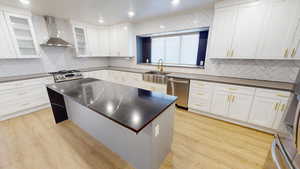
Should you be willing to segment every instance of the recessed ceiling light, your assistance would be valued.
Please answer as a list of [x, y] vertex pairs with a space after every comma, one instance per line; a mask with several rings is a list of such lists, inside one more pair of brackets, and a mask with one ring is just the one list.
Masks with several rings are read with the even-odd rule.
[[128, 13], [128, 17], [133, 18], [131, 17], [135, 16], [135, 12], [133, 11], [129, 11]]
[[160, 25], [160, 28], [163, 29], [166, 27], [164, 25]]
[[128, 30], [128, 27], [126, 26], [122, 27], [125, 29], [123, 30]]
[[103, 22], [104, 24], [104, 20], [103, 19], [99, 19], [98, 22], [102, 24]]
[[31, 4], [30, 3], [30, 1], [28, 0], [19, 0], [22, 4], [27, 5]]
[[171, 0], [171, 4], [174, 6], [177, 6], [180, 2], [180, 0]]

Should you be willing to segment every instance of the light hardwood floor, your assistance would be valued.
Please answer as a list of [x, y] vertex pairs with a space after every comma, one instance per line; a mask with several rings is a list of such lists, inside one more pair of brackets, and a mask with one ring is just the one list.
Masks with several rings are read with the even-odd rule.
[[[132, 169], [128, 164], [71, 122], [67, 121], [57, 125], [54, 122], [52, 115], [51, 109], [46, 109], [31, 114], [0, 122], [0, 168], [3, 169]], [[177, 110], [175, 120], [175, 130], [174, 141], [172, 147], [172, 151], [167, 157], [160, 169], [262, 169], [264, 162], [269, 150], [273, 136], [264, 133], [206, 117], [185, 111]], [[115, 139], [123, 139], [117, 137]]]

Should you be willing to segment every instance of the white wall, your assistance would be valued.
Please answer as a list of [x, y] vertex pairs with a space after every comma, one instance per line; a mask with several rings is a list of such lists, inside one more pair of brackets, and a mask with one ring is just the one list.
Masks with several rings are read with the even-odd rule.
[[[171, 71], [191, 73], [205, 74], [243, 78], [278, 81], [287, 82], [295, 82], [299, 69], [300, 65], [300, 61], [285, 61], [251, 60], [215, 60], [207, 59], [206, 63], [205, 70], [201, 69], [189, 68], [178, 68], [170, 67], [166, 68], [166, 71]], [[139, 23], [135, 24], [135, 35], [154, 33], [166, 31], [171, 31], [184, 29], [188, 29], [198, 27], [204, 27], [211, 26], [213, 19], [213, 9], [199, 9], [199, 10], [188, 13], [173, 16], [169, 16], [157, 19], [154, 19]], [[109, 65], [113, 66], [130, 67], [135, 67], [147, 69], [156, 69], [152, 66], [136, 65], [136, 58], [129, 59], [111, 58], [109, 61]], [[166, 26], [165, 30], [159, 29], [160, 25]], [[134, 42], [134, 46], [136, 46], [136, 42]], [[134, 53], [136, 53], [136, 49], [134, 49]]]
[[[0, 59], [0, 77], [19, 75], [22, 75], [47, 72], [56, 71], [64, 69], [74, 69], [94, 67], [104, 66], [108, 65], [108, 58], [79, 58], [75, 57], [74, 49], [70, 48], [50, 48], [41, 48], [40, 53], [41, 58], [37, 59]], [[42, 16], [33, 16], [33, 23], [37, 37], [38, 44], [42, 43], [48, 39], [48, 35], [45, 22]], [[68, 21], [58, 19], [57, 22], [58, 27], [62, 32], [62, 38], [74, 44], [72, 34], [71, 26]]]

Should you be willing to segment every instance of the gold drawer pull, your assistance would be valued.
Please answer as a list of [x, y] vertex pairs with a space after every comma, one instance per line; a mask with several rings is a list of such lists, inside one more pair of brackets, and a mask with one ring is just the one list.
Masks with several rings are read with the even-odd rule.
[[285, 111], [285, 107], [286, 107], [284, 103], [281, 107], [281, 112], [284, 112]]
[[202, 93], [197, 93], [197, 95], [205, 95]]
[[286, 50], [285, 48], [284, 57], [288, 57], [289, 49], [287, 48]]
[[278, 110], [279, 104], [280, 103], [276, 103], [274, 108], [276, 112]]
[[290, 97], [282, 94], [281, 94], [277, 94], [278, 97], [282, 97], [287, 98]]
[[239, 90], [236, 88], [227, 88], [230, 90]]
[[292, 52], [291, 57], [294, 57], [296, 54], [296, 48], [293, 48]]

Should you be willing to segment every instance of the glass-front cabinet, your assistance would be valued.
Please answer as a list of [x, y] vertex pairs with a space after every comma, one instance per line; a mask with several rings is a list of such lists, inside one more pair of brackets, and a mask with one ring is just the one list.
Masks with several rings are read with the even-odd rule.
[[6, 19], [10, 33], [12, 40], [14, 44], [17, 55], [16, 58], [37, 58], [39, 57], [38, 46], [37, 44], [33, 26], [31, 18], [31, 16], [26, 16], [13, 14], [9, 13], [5, 13]]
[[87, 34], [86, 27], [78, 25], [73, 25], [73, 33], [75, 41], [76, 52], [78, 57], [86, 57], [90, 54], [89, 53], [87, 42]]

